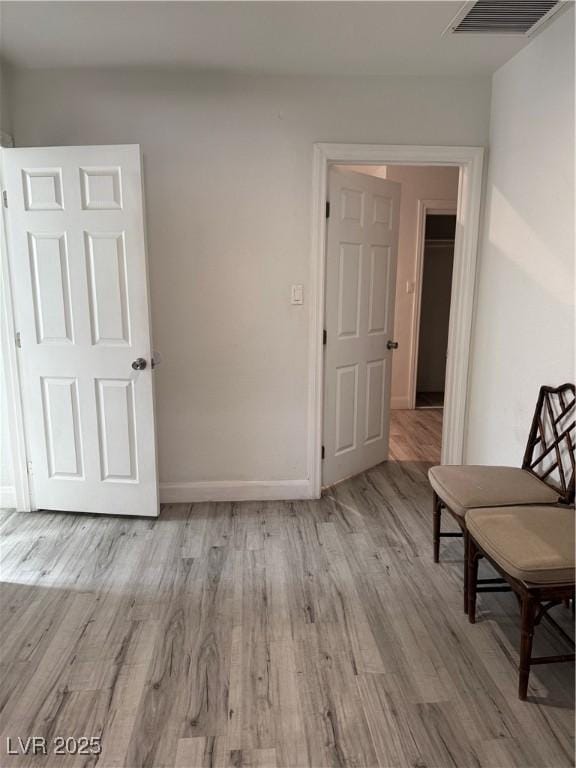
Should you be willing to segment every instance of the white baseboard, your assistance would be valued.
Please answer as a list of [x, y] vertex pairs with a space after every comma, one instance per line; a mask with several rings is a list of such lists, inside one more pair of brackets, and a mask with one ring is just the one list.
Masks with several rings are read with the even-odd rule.
[[406, 396], [391, 397], [391, 410], [400, 410], [411, 409], [410, 397]]
[[311, 483], [307, 480], [286, 480], [284, 481], [224, 481], [188, 482], [180, 483], [170, 482], [160, 483], [160, 503], [183, 503], [213, 501], [252, 501], [309, 499], [314, 498]]
[[0, 486], [0, 508], [5, 509], [12, 508], [16, 508], [16, 491], [14, 486]]

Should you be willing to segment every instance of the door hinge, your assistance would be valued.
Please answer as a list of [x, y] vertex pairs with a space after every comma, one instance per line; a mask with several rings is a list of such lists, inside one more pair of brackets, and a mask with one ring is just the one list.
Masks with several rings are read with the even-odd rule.
[[15, 337], [15, 339], [16, 347], [20, 349], [21, 347], [21, 336], [20, 332], [16, 332]]
[[325, 328], [323, 331], [323, 345], [326, 345], [327, 343], [327, 331]]
[[330, 202], [328, 201], [326, 201], [326, 208], [325, 210], [326, 214], [326, 218], [327, 220], [330, 216]]
[[33, 466], [31, 461], [28, 461], [27, 464], [27, 473], [30, 475], [34, 474], [33, 473]]
[[6, 208], [8, 208], [8, 195], [7, 190], [3, 190], [2, 193], [3, 206]]
[[321, 450], [321, 459], [324, 460], [325, 458], [325, 447], [326, 446], [322, 445]]

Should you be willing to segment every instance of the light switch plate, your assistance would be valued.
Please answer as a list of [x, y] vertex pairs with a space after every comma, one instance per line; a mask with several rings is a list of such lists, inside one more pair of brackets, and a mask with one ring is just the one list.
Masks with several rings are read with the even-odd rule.
[[291, 292], [291, 303], [294, 305], [302, 305], [304, 297], [303, 296], [303, 284], [296, 284], [292, 285]]

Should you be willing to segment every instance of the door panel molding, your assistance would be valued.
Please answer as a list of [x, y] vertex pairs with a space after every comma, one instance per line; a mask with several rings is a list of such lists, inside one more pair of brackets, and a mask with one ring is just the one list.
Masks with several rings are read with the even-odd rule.
[[[331, 206], [352, 215], [329, 217], [326, 254], [325, 326], [327, 333], [323, 359], [324, 367], [323, 486], [330, 486], [385, 461], [388, 457], [389, 413], [388, 405], [391, 391], [391, 365], [384, 365], [392, 358], [392, 351], [387, 345], [392, 339], [393, 329], [401, 186], [398, 182], [339, 169], [329, 171], [329, 190]], [[351, 198], [361, 202], [351, 211], [347, 211]]]
[[141, 159], [139, 145], [7, 149], [2, 152], [9, 206], [6, 216], [9, 249], [3, 248], [3, 269], [10, 279], [1, 288], [16, 298], [11, 307], [11, 327], [18, 331], [16, 362], [24, 421], [16, 431], [24, 443], [24, 457], [15, 459], [28, 475], [24, 499], [17, 499], [20, 508], [156, 517], [159, 513], [153, 377], [152, 366], [133, 364], [142, 356], [149, 361], [152, 356]]
[[469, 376], [470, 347], [476, 282], [476, 269], [484, 151], [483, 147], [315, 143], [313, 152], [310, 284], [309, 388], [308, 407], [307, 471], [313, 498], [319, 498], [321, 493], [321, 457], [323, 421], [323, 342], [325, 291], [326, 213], [328, 170], [330, 164], [349, 164], [454, 166], [460, 168], [457, 207], [457, 223], [452, 290], [452, 304], [449, 333], [442, 449], [442, 464], [461, 463], [464, 459]]

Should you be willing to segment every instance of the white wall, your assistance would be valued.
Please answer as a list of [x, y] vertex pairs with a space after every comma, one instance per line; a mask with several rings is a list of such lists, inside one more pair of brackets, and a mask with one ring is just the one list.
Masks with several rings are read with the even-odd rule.
[[344, 171], [350, 171], [379, 178], [386, 179], [387, 177], [387, 166], [369, 165], [336, 165], [335, 167]]
[[11, 90], [14, 129], [17, 145], [141, 143], [145, 161], [154, 341], [165, 358], [157, 373], [160, 475], [163, 482], [294, 480], [306, 478], [308, 304], [297, 308], [289, 304], [291, 283], [309, 284], [312, 145], [316, 141], [483, 145], [487, 140], [490, 85], [488, 79], [430, 78], [312, 78], [250, 77], [167, 72], [41, 71], [14, 72]]
[[489, 164], [483, 236], [479, 262], [479, 280], [472, 361], [468, 435], [466, 455], [468, 463], [520, 463], [540, 384], [556, 385], [574, 379], [574, 10], [570, 9], [495, 74], [493, 84]]

